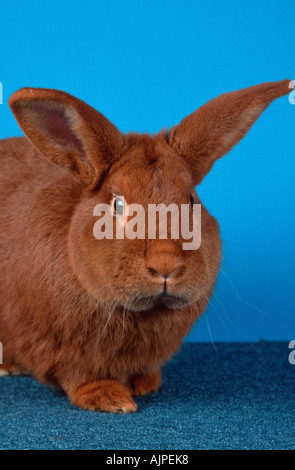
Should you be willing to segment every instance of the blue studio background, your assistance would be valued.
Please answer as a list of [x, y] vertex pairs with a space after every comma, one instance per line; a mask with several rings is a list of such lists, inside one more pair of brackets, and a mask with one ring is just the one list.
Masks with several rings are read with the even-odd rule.
[[[287, 78], [295, 79], [294, 54], [294, 37], [295, 0], [276, 1], [272, 0], [216, 1], [175, 0], [93, 1], [71, 0], [15, 1], [5, 2], [0, 1], [0, 80], [3, 85], [3, 103], [0, 107], [0, 139], [22, 134], [7, 105], [8, 98], [16, 90], [24, 86], [55, 88], [74, 94], [102, 112], [123, 131], [154, 132], [177, 123], [185, 116], [210, 99], [222, 93], [264, 82]], [[205, 316], [197, 324], [189, 336], [189, 341], [227, 341], [294, 340], [294, 229], [294, 141], [295, 105], [291, 105], [287, 96], [273, 103], [258, 120], [243, 141], [228, 155], [218, 162], [199, 188], [201, 200], [219, 221], [223, 243], [223, 265], [212, 300]]]

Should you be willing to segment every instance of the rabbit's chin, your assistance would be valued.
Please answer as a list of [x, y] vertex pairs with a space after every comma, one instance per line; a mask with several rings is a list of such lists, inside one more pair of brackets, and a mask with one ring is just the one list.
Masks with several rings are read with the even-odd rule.
[[186, 307], [190, 303], [186, 298], [173, 295], [165, 293], [155, 296], [138, 298], [132, 301], [129, 306], [129, 310], [137, 312], [140, 311], [145, 311], [155, 309], [159, 310], [176, 309], [180, 309]]

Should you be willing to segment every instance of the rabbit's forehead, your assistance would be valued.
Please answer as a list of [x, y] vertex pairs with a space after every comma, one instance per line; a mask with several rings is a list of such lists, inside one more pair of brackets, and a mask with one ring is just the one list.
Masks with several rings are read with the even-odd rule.
[[114, 172], [109, 181], [110, 189], [116, 193], [124, 196], [128, 202], [132, 203], [147, 202], [177, 202], [181, 203], [185, 199], [192, 188], [191, 175], [183, 163], [159, 157], [157, 161], [150, 163], [143, 160], [127, 160]]

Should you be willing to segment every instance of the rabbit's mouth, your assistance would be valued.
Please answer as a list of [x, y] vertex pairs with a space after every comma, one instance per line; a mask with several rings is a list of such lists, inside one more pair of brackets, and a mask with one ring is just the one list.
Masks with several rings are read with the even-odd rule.
[[179, 309], [183, 308], [189, 304], [188, 299], [183, 297], [175, 296], [177, 295], [166, 293], [168, 292], [163, 292], [163, 293], [155, 296], [138, 298], [134, 300], [130, 306], [130, 310], [137, 311], [144, 311], [154, 309], [158, 310], [169, 309]]

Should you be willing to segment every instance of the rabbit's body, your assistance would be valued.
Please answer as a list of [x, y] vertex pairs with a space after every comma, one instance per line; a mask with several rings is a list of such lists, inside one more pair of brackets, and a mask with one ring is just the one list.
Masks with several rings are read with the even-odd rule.
[[201, 204], [202, 242], [198, 250], [183, 251], [180, 239], [175, 240], [168, 236], [167, 240], [133, 239], [97, 240], [93, 235], [93, 209], [98, 203], [113, 204], [113, 194], [123, 194], [127, 203], [139, 203], [146, 209], [148, 204], [175, 203], [178, 207], [189, 202], [191, 192], [195, 203], [202, 204], [193, 189], [211, 168], [214, 161], [228, 151], [246, 132], [259, 115], [273, 99], [288, 92], [286, 81], [259, 86], [222, 96], [210, 102], [173, 129], [170, 134], [162, 132], [155, 136], [131, 134], [124, 136], [100, 114], [81, 101], [65, 93], [52, 90], [24, 89], [14, 94], [10, 101], [13, 112], [34, 146], [25, 138], [8, 139], [0, 142], [0, 201], [1, 209], [0, 242], [0, 340], [3, 344], [4, 362], [2, 369], [31, 373], [41, 381], [62, 387], [75, 405], [88, 409], [131, 412], [137, 410], [132, 396], [156, 390], [161, 382], [160, 368], [179, 348], [182, 340], [198, 317], [203, 313], [213, 290], [220, 263], [221, 247], [218, 224]]
[[[73, 386], [101, 379], [112, 379], [131, 386], [134, 377], [147, 376], [157, 370], [179, 347], [183, 338], [204, 309], [212, 290], [215, 278], [207, 285], [208, 290], [197, 306], [188, 306], [181, 311], [155, 309], [151, 311], [128, 312], [124, 307], [116, 307], [115, 299], [107, 305], [87, 292], [77, 279], [69, 263], [68, 240], [73, 215], [83, 197], [83, 188], [67, 171], [45, 160], [25, 138], [16, 138], [0, 142], [1, 179], [0, 184], [1, 205], [0, 248], [1, 258], [0, 291], [1, 306], [0, 323], [1, 339], [5, 347], [4, 366], [33, 374], [41, 381], [61, 386], [67, 391]], [[213, 255], [217, 274], [220, 258], [220, 247], [210, 239], [208, 250]], [[218, 227], [215, 219], [211, 218], [204, 207], [204, 217], [211, 221], [214, 230]]]

